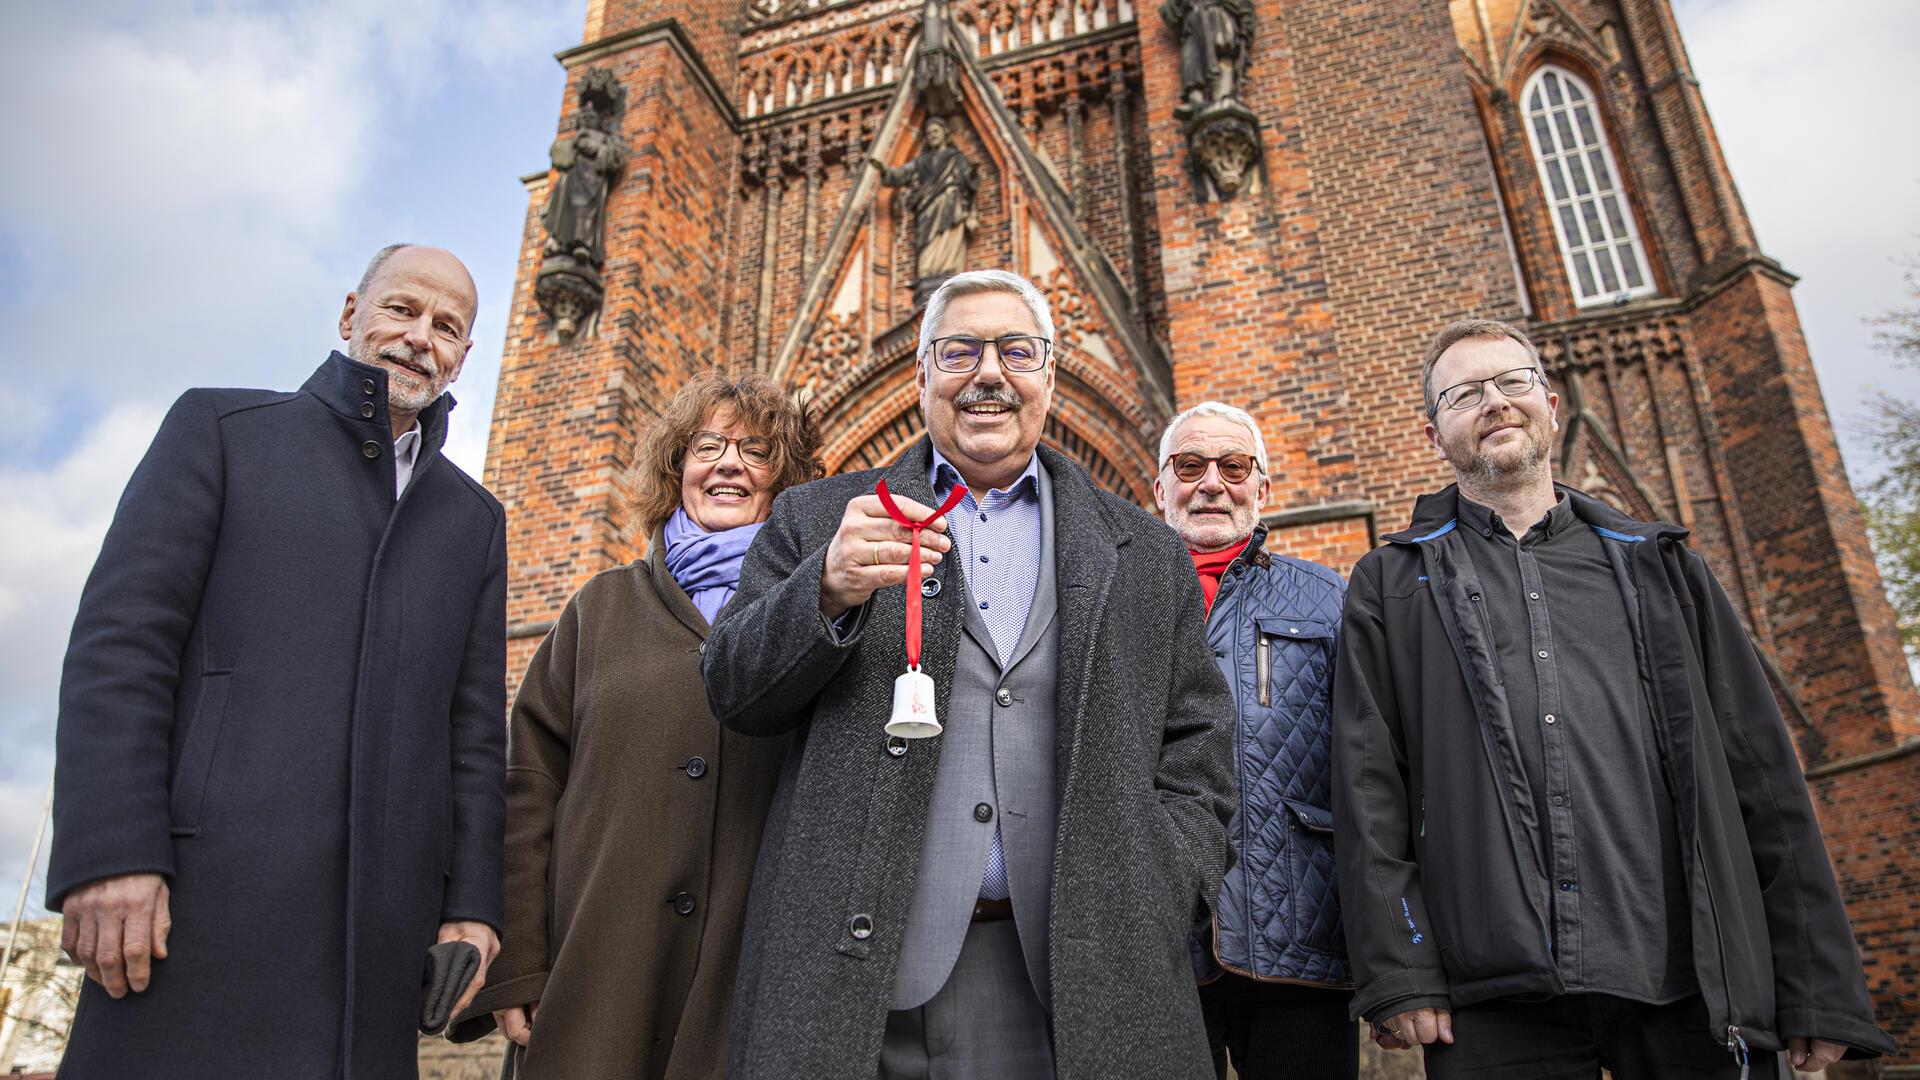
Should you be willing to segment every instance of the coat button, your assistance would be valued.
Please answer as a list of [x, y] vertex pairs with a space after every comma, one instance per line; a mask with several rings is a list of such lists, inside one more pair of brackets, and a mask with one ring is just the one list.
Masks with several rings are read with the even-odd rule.
[[888, 736], [886, 743], [886, 753], [890, 756], [898, 758], [904, 756], [908, 751], [909, 741], [902, 736]]
[[675, 912], [682, 916], [690, 916], [694, 911], [696, 906], [694, 898], [688, 893], [683, 891], [679, 893], [673, 898], [672, 905]]
[[1482, 598], [1480, 593], [1475, 592], [1470, 594], [1470, 601], [1479, 602]]
[[852, 915], [848, 923], [848, 933], [857, 940], [865, 940], [871, 937], [873, 932], [873, 921], [871, 916], [864, 913]]
[[993, 808], [988, 804], [983, 802], [976, 805], [973, 812], [977, 821], [984, 823], [990, 821], [993, 816]]
[[942, 583], [940, 579], [931, 577], [923, 580], [921, 587], [921, 591], [924, 597], [930, 598], [938, 596], [942, 588]]
[[689, 778], [696, 779], [701, 778], [707, 771], [707, 764], [702, 757], [696, 756], [689, 759], [685, 764], [685, 771]]
[[1012, 702], [1013, 698], [1009, 690], [1004, 687], [1000, 687], [996, 692], [995, 699], [998, 704], [1003, 707], [1010, 706]]
[[381, 448], [377, 441], [369, 440], [362, 443], [361, 447], [364, 458], [372, 459], [379, 457]]
[[363, 402], [360, 407], [360, 414], [365, 418], [372, 418], [375, 414], [375, 405], [371, 402]]
[[363, 390], [366, 394], [371, 395], [375, 394], [376, 390], [376, 386], [373, 380], [369, 379], [363, 379]]

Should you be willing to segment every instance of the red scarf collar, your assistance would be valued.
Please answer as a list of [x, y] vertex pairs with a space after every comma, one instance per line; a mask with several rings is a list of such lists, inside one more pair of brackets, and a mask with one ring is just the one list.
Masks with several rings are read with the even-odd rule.
[[1250, 536], [1238, 544], [1218, 552], [1204, 553], [1190, 551], [1190, 556], [1193, 560], [1202, 585], [1206, 608], [1209, 613], [1217, 595], [1222, 574], [1246, 549], [1251, 541]]

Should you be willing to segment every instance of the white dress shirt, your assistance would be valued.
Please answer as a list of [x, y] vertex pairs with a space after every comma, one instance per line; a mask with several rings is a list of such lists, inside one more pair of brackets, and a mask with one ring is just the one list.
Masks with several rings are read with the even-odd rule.
[[421, 430], [417, 420], [410, 429], [398, 437], [394, 443], [394, 458], [396, 477], [396, 500], [402, 494], [412, 475], [421, 439]]

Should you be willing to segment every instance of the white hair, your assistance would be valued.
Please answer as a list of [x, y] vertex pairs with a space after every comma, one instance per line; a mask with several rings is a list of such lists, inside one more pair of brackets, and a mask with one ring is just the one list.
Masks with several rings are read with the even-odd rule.
[[1032, 314], [1041, 336], [1053, 342], [1055, 327], [1046, 298], [1031, 281], [1010, 271], [991, 269], [962, 272], [946, 279], [929, 298], [921, 324], [917, 356], [924, 357], [931, 345], [949, 302], [955, 297], [987, 292], [1001, 292], [1014, 295], [1022, 301]]
[[1186, 421], [1202, 416], [1217, 416], [1234, 422], [1244, 427], [1251, 436], [1257, 465], [1263, 474], [1267, 473], [1269, 463], [1263, 437], [1255, 419], [1243, 409], [1218, 401], [1204, 401], [1176, 415], [1165, 428], [1159, 444], [1159, 460], [1162, 470], [1171, 454], [1176, 432]]

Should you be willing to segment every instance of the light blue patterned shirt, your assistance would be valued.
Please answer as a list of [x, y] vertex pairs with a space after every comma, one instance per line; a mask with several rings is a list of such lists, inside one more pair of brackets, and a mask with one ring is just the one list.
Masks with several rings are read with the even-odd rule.
[[[999, 660], [1004, 665], [1020, 642], [1037, 592], [1042, 544], [1037, 453], [1010, 487], [981, 493], [971, 490], [947, 516], [952, 556], [959, 558], [970, 596], [988, 629]], [[1001, 837], [997, 826], [983, 876], [980, 897], [992, 900], [1007, 900], [1009, 893]], [[934, 448], [930, 480], [937, 502], [942, 502], [961, 478], [956, 468]]]

